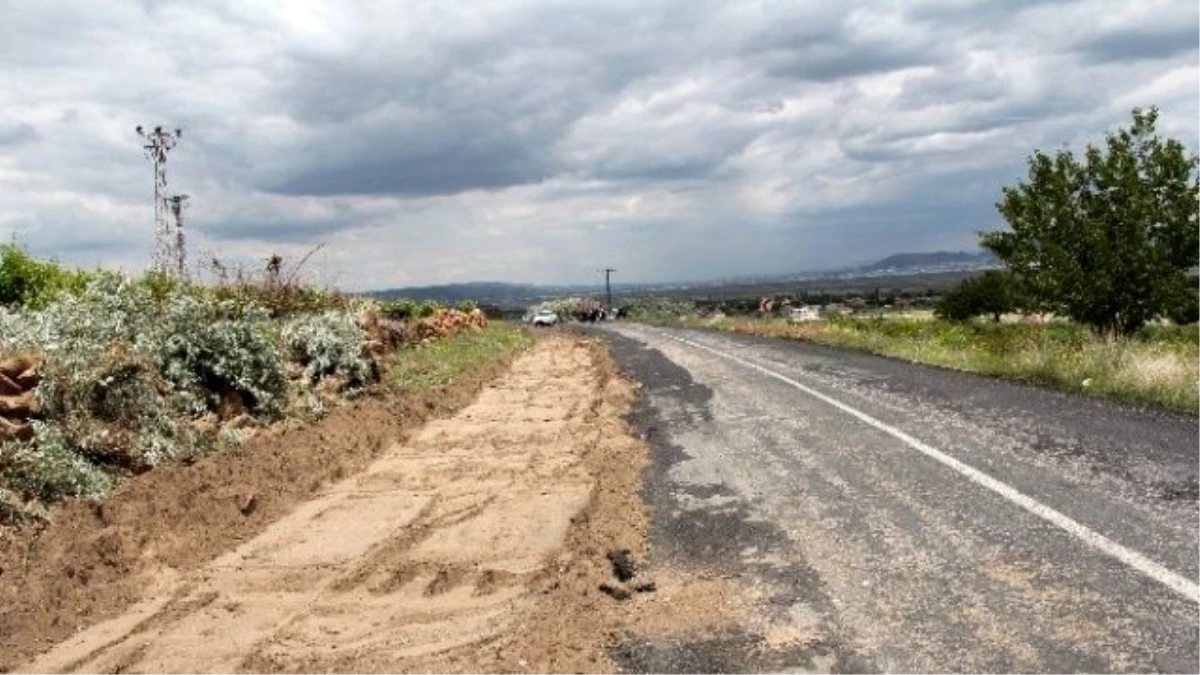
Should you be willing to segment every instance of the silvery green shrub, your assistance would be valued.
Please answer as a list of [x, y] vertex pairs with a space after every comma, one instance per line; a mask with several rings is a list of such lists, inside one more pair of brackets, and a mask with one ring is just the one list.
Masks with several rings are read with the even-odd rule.
[[308, 382], [313, 383], [326, 376], [342, 376], [353, 387], [361, 386], [374, 379], [373, 363], [362, 355], [364, 332], [354, 317], [344, 313], [328, 312], [322, 314], [293, 318], [285, 323], [282, 330], [282, 339], [290, 359], [302, 365], [304, 377]]
[[106, 491], [111, 481], [97, 466], [110, 462], [137, 469], [202, 451], [209, 446], [188, 419], [217, 408], [222, 395], [236, 394], [255, 417], [274, 418], [284, 413], [288, 390], [276, 326], [265, 311], [251, 304], [219, 301], [201, 291], [178, 285], [163, 289], [113, 274], [98, 274], [81, 294], [64, 296], [40, 310], [0, 310], [0, 352], [37, 351], [44, 357], [38, 395], [44, 411], [33, 443], [8, 443], [0, 457], [0, 476], [10, 490], [46, 503], [68, 496], [96, 496]]
[[37, 499], [44, 505], [67, 497], [99, 497], [108, 493], [112, 486], [112, 480], [108, 475], [76, 453], [66, 436], [52, 425], [41, 422], [34, 422], [37, 443], [10, 442], [0, 446], [0, 475], [8, 488], [26, 500]]

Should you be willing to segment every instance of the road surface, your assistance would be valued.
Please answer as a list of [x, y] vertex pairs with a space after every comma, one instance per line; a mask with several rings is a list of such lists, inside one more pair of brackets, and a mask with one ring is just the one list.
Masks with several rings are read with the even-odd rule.
[[819, 346], [712, 332], [621, 325], [596, 330], [623, 369], [642, 384], [642, 402], [635, 421], [655, 451], [645, 490], [652, 513], [650, 563], [735, 580], [762, 612], [811, 637], [772, 646], [763, 636], [735, 629], [689, 641], [650, 641], [622, 644], [614, 655], [622, 668], [648, 671], [783, 670], [819, 671], [1198, 672], [1198, 431], [1197, 420]]

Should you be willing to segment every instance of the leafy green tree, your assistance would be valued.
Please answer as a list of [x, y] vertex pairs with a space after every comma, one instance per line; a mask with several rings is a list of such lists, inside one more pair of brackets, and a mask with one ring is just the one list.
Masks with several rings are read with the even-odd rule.
[[1200, 183], [1196, 175], [1198, 160], [1178, 140], [1160, 138], [1155, 132], [1158, 110], [1146, 110], [1134, 109], [1132, 125], [1108, 135], [1104, 148], [1088, 145], [1081, 161], [1067, 149], [1050, 156], [1038, 150], [1029, 159], [1028, 179], [1005, 189], [997, 207], [1011, 229], [981, 233], [983, 246], [993, 252], [1015, 274], [1024, 297], [1037, 308], [1062, 314], [1092, 327], [1097, 332], [1115, 336], [1132, 334], [1152, 318], [1178, 313], [1193, 291], [1187, 273], [1200, 263]]
[[1186, 295], [1183, 300], [1170, 310], [1167, 316], [1174, 322], [1181, 325], [1187, 325], [1190, 323], [1200, 322], [1200, 294], [1190, 290]]
[[1008, 273], [998, 270], [987, 270], [981, 275], [965, 279], [943, 296], [934, 310], [940, 318], [956, 321], [965, 321], [981, 315], [989, 315], [998, 323], [1002, 314], [1013, 311], [1017, 307], [1016, 294], [1013, 281]]

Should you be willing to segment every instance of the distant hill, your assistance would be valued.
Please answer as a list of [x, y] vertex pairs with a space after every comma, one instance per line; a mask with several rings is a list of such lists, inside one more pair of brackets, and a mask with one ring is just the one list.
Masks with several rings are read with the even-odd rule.
[[962, 251], [957, 252], [939, 251], [927, 253], [897, 253], [859, 269], [870, 272], [944, 268], [952, 267], [966, 269], [997, 265], [997, 260], [990, 252], [982, 251], [973, 253]]
[[499, 282], [467, 282], [451, 284], [407, 287], [373, 291], [365, 294], [381, 300], [407, 299], [421, 301], [435, 301], [445, 304], [453, 304], [466, 300], [471, 300], [481, 304], [502, 307], [524, 306], [535, 300], [554, 298], [578, 293], [581, 287], [569, 286], [548, 286]]
[[[668, 295], [718, 287], [750, 287], [774, 284], [793, 284], [797, 282], [817, 282], [823, 280], [860, 280], [955, 273], [969, 273], [996, 266], [997, 262], [990, 252], [939, 251], [925, 253], [913, 252], [897, 253], [867, 265], [820, 272], [766, 275], [736, 279], [650, 284], [622, 284], [613, 286], [613, 296], [654, 295]], [[548, 299], [572, 296], [599, 296], [603, 291], [602, 285], [541, 285], [483, 281], [387, 289], [364, 294], [382, 300], [407, 299], [421, 301], [430, 300], [450, 305], [470, 299], [483, 305], [507, 309], [526, 307]]]

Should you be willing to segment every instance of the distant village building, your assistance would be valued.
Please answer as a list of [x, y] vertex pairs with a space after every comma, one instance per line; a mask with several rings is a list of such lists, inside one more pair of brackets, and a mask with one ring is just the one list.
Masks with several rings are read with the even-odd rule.
[[802, 322], [819, 320], [820, 317], [819, 308], [815, 306], [805, 305], [791, 308], [789, 319], [792, 322]]

